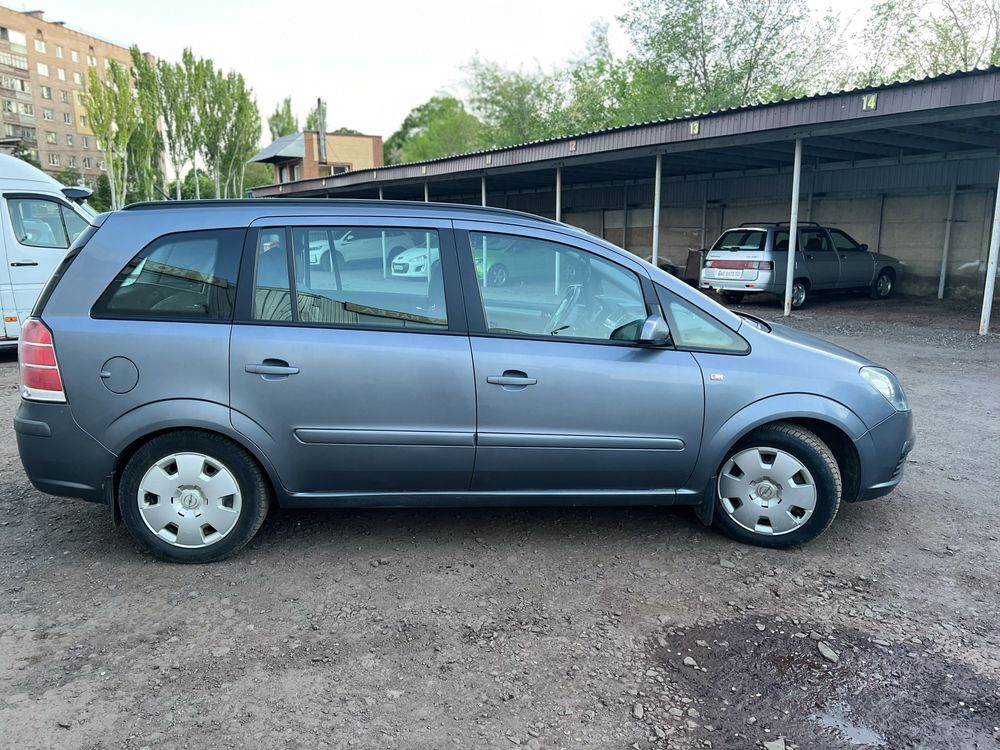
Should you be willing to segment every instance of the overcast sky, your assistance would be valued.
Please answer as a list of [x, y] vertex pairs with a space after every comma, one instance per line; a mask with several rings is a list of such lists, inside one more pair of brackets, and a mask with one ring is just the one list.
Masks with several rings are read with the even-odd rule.
[[[18, 10], [43, 9], [49, 21], [65, 21], [68, 26], [125, 46], [135, 43], [157, 56], [177, 61], [183, 48], [190, 46], [197, 55], [213, 58], [217, 66], [241, 72], [255, 92], [264, 119], [284, 96], [291, 96], [300, 123], [318, 96], [327, 99], [329, 129], [344, 126], [387, 137], [396, 130], [409, 110], [442, 90], [460, 93], [464, 65], [475, 55], [513, 66], [550, 68], [582, 53], [593, 21], [610, 21], [612, 49], [621, 54], [629, 44], [615, 22], [627, 0], [494, 0], [488, 3], [465, 0], [349, 0], [313, 2], [302, 0], [171, 0], [167, 2], [124, 0], [4, 0], [3, 4]], [[837, 7], [848, 14], [867, 4], [866, 0], [840, 0]]]

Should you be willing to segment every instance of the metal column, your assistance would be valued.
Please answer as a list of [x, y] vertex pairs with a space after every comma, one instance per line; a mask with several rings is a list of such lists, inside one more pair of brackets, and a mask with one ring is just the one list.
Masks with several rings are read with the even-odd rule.
[[998, 257], [1000, 253], [1000, 171], [998, 171], [998, 183], [994, 208], [993, 221], [986, 273], [982, 311], [979, 331], [980, 335], [986, 335], [989, 331], [989, 327], [992, 303], [997, 273]]
[[937, 295], [937, 299], [943, 299], [945, 287], [949, 255], [954, 212], [954, 208], [957, 186], [957, 174], [955, 179], [953, 179], [950, 190], [945, 229]]
[[652, 265], [658, 266], [659, 253], [661, 200], [662, 164], [662, 155], [657, 153], [655, 163], [655, 174], [653, 207], [652, 228]]
[[380, 185], [378, 189], [378, 194], [379, 200], [383, 200], [384, 199], [383, 192], [383, 187]]
[[429, 202], [429, 184], [428, 182], [424, 182], [424, 202]]
[[[561, 196], [562, 184], [561, 167], [556, 167], [555, 198], [555, 220], [559, 223], [561, 220], [562, 205]], [[557, 251], [555, 255], [555, 268], [554, 291], [557, 296], [560, 292], [561, 260], [560, 253]]]
[[795, 253], [796, 249], [799, 207], [799, 196], [801, 176], [802, 138], [797, 138], [795, 144], [789, 235], [789, 245], [786, 266], [786, 277], [783, 315], [789, 317], [791, 310], [792, 294], [795, 266]]
[[484, 174], [481, 178], [481, 204], [484, 208], [487, 204], [487, 195], [486, 178]]

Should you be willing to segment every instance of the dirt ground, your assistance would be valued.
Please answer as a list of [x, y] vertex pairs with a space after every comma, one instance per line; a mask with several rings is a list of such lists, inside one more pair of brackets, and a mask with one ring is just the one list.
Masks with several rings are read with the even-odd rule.
[[[0, 354], [0, 406], [6, 438], [0, 447], [0, 748], [787, 748], [1000, 748], [1000, 497], [995, 476], [1000, 452], [1000, 337], [974, 335], [979, 316], [973, 307], [900, 299], [877, 305], [861, 298], [816, 299], [790, 322], [878, 360], [899, 374], [915, 408], [919, 437], [902, 486], [887, 499], [845, 506], [827, 534], [807, 547], [783, 552], [740, 546], [703, 527], [684, 509], [504, 509], [274, 512], [250, 547], [231, 561], [200, 567], [164, 565], [140, 554], [103, 507], [41, 495], [29, 486], [18, 460], [10, 423], [18, 399], [14, 357]], [[769, 319], [780, 315], [775, 302], [746, 306]]]

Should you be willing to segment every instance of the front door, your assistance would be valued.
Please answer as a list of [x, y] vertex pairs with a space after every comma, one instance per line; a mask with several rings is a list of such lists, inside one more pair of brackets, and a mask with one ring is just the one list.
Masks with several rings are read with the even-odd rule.
[[12, 295], [12, 309], [5, 308], [5, 316], [17, 319], [4, 321], [7, 335], [16, 337], [21, 322], [29, 315], [42, 288], [70, 245], [88, 224], [70, 206], [54, 197], [30, 193], [6, 193], [2, 202], [3, 245], [5, 249]]
[[[250, 264], [241, 271], [240, 312], [232, 333], [230, 360], [232, 425], [259, 444], [272, 461], [285, 489], [303, 499], [340, 493], [378, 493], [468, 490], [475, 452], [475, 400], [470, 347], [464, 331], [464, 311], [454, 297], [455, 283], [445, 298], [445, 279], [455, 266], [453, 239], [447, 222], [411, 221], [373, 228], [432, 247], [429, 273], [419, 277], [395, 277], [379, 262], [342, 262], [337, 242], [352, 228], [371, 230], [372, 226], [336, 225], [302, 218], [287, 225], [254, 226], [248, 240]], [[315, 248], [336, 249], [329, 264]]]
[[[456, 238], [466, 263], [465, 285], [477, 287], [467, 294], [477, 394], [478, 450], [472, 488], [479, 490], [656, 490], [681, 488], [693, 469], [700, 445], [705, 395], [700, 370], [691, 353], [636, 345], [637, 334], [648, 311], [660, 307], [645, 291], [653, 289], [640, 266], [596, 247], [587, 250], [567, 243], [563, 234], [517, 228], [525, 234], [512, 235], [509, 230], [481, 231], [482, 225], [469, 224]], [[491, 249], [519, 256], [519, 271], [497, 286], [486, 272]]]
[[803, 257], [812, 289], [831, 289], [837, 286], [840, 273], [840, 261], [838, 255], [834, 251], [825, 230], [818, 227], [800, 230], [800, 243], [799, 248]]
[[838, 286], [843, 288], [866, 287], [872, 283], [874, 274], [874, 260], [872, 255], [843, 231], [834, 229], [829, 233], [841, 263], [840, 279]]

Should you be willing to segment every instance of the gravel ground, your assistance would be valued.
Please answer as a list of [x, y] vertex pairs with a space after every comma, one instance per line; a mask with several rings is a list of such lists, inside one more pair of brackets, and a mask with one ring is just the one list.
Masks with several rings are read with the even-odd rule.
[[[0, 449], [0, 744], [12, 748], [512, 748], [1000, 748], [1000, 543], [995, 472], [1000, 446], [1000, 338], [976, 336], [974, 308], [901, 299], [876, 306], [861, 298], [817, 299], [790, 322], [878, 360], [898, 372], [918, 413], [918, 441], [901, 488], [886, 499], [845, 506], [828, 534], [805, 548], [782, 552], [739, 546], [702, 527], [689, 511], [678, 509], [508, 509], [273, 512], [252, 546], [231, 561], [200, 567], [166, 565], [143, 557], [101, 506], [43, 496], [30, 487], [20, 466], [9, 421], [17, 402], [16, 363], [9, 354], [0, 359], [0, 398], [7, 438]], [[780, 312], [774, 303], [750, 303], [746, 308], [772, 319]]]

